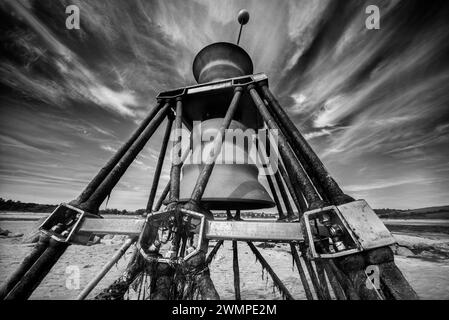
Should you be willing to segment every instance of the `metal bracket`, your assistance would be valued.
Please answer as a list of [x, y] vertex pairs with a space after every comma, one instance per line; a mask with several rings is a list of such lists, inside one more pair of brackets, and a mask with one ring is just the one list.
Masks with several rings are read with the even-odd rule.
[[[309, 253], [312, 258], [334, 258], [353, 254], [371, 249], [387, 246], [394, 244], [396, 241], [377, 215], [364, 200], [360, 200], [337, 206], [331, 206], [309, 211], [304, 214], [301, 222], [305, 229], [309, 245]], [[333, 248], [333, 252], [329, 250], [322, 250], [323, 242], [332, 241], [332, 246], [327, 242], [328, 246]], [[334, 240], [338, 238], [338, 242]]]
[[81, 235], [77, 233], [78, 230], [85, 218], [103, 219], [101, 216], [91, 214], [68, 204], [62, 203], [51, 213], [39, 227], [40, 231], [50, 236], [55, 240], [60, 242], [82, 244], [84, 245], [88, 243], [90, 235]]
[[[195, 250], [183, 257], [178, 257], [173, 259], [153, 256], [146, 253], [138, 242], [137, 246], [139, 250], [142, 255], [146, 260], [154, 262], [170, 264], [170, 265], [181, 264], [186, 261], [200, 252], [203, 244], [203, 240], [205, 237], [205, 225], [206, 219], [204, 215], [190, 210], [184, 209], [179, 209], [182, 214], [196, 218], [200, 220], [200, 222], [197, 229], [193, 230], [193, 232], [198, 233], [198, 242], [195, 247]], [[145, 228], [153, 227], [157, 227], [160, 223], [168, 218], [176, 210], [172, 210], [168, 211], [162, 211], [154, 213], [149, 214], [145, 222], [144, 230], [141, 231], [145, 233]]]

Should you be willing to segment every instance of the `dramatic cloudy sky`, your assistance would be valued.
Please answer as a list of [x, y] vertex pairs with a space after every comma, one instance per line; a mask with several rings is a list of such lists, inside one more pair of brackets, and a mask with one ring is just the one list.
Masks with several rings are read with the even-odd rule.
[[[154, 103], [156, 94], [160, 91], [192, 84], [191, 64], [196, 52], [214, 41], [235, 42], [238, 30], [236, 15], [240, 8], [247, 8], [251, 14], [251, 21], [244, 31], [241, 44], [253, 58], [256, 72], [264, 72], [270, 77], [270, 86], [343, 189], [357, 198], [365, 198], [375, 207], [408, 208], [449, 204], [449, 18], [449, 1], [381, 0], [213, 1], [200, 0], [184, 1], [165, 0], [155, 1], [0, 0], [1, 40], [0, 86], [0, 197], [51, 204], [68, 201], [77, 196], [83, 187], [128, 136]], [[162, 134], [159, 130], [113, 192], [109, 207], [136, 209], [145, 206]], [[76, 3], [81, 11], [81, 30], [65, 29], [65, 6]], [[367, 30], [365, 8], [371, 4], [379, 5], [381, 12], [380, 30]], [[168, 179], [168, 168], [164, 168], [163, 183]]]

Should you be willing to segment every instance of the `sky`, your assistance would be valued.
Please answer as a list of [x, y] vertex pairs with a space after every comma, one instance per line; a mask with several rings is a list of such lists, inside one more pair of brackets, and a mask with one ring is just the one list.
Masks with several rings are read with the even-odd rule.
[[[128, 137], [153, 106], [158, 92], [195, 84], [191, 69], [195, 54], [205, 46], [217, 41], [236, 42], [239, 27], [235, 16], [244, 7], [251, 13], [250, 22], [244, 29], [240, 44], [252, 57], [255, 71], [268, 74], [270, 88], [344, 191], [356, 198], [366, 199], [374, 208], [414, 208], [449, 204], [449, 1], [386, 0], [212, 1], [65, 0], [40, 1], [24, 0], [0, 0], [0, 197], [21, 201], [56, 204], [74, 199], [101, 167]], [[163, 124], [112, 192], [108, 207], [134, 209], [145, 207], [164, 130]], [[67, 30], [65, 8], [73, 3], [80, 8], [80, 30]], [[380, 9], [380, 30], [368, 30], [365, 25], [367, 5], [377, 5]], [[161, 190], [169, 178], [169, 169], [167, 161], [162, 173]]]

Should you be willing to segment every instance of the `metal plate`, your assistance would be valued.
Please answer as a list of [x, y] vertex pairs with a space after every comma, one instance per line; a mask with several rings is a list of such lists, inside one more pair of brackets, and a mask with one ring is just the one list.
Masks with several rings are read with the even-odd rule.
[[206, 228], [206, 238], [210, 239], [231, 240], [258, 241], [300, 241], [304, 240], [303, 234], [301, 230], [300, 223], [270, 222], [248, 221], [207, 221]]
[[359, 200], [357, 201], [351, 202], [337, 207], [342, 216], [355, 237], [360, 244], [362, 248], [366, 250], [391, 245], [397, 242], [380, 219], [367, 203], [363, 200]]

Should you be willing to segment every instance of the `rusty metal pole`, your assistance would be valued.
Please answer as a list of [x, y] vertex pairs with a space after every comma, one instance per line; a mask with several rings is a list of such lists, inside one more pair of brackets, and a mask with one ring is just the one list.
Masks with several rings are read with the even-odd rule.
[[303, 268], [297, 251], [295, 245], [292, 243], [290, 243], [290, 247], [291, 253], [298, 270], [298, 272], [300, 276], [301, 282], [302, 282], [306, 297], [309, 300], [315, 300], [313, 299], [313, 295], [312, 293]]
[[74, 206], [77, 206], [89, 199], [89, 198], [95, 191], [113, 169], [116, 165], [129, 149], [141, 134], [163, 106], [162, 101], [158, 101], [157, 105], [154, 107], [127, 141], [126, 143], [122, 145], [116, 153], [97, 174], [76, 199], [69, 203]]
[[[149, 122], [154, 118], [154, 114], [157, 113], [156, 120], [147, 126], [141, 125], [129, 140], [99, 173], [82, 193], [78, 199], [83, 199], [86, 195], [91, 194], [89, 198], [86, 202], [80, 204], [77, 200], [71, 202], [73, 204], [84, 210], [94, 214], [98, 214], [98, 208], [115, 185], [134, 158], [151, 136], [165, 116], [169, 106], [168, 103], [162, 109], [163, 111], [157, 112], [159, 108], [157, 106], [143, 122]], [[26, 266], [30, 269], [19, 268], [20, 273], [26, 272], [23, 277], [7, 295], [5, 299], [24, 299], [28, 298], [41, 282], [68, 247], [70, 243], [61, 242], [51, 239], [49, 245], [46, 249], [35, 261], [33, 265], [27, 262]], [[35, 258], [38, 256], [32, 253], [32, 257]], [[112, 163], [115, 167], [111, 170]], [[108, 177], [104, 178], [105, 174]]]
[[288, 300], [294, 300], [293, 296], [291, 294], [277, 275], [259, 251], [254, 245], [252, 242], [247, 242], [247, 243], [251, 250], [255, 255], [257, 259], [261, 264], [264, 269], [269, 273], [275, 285], [280, 291], [284, 297]]
[[322, 264], [327, 275], [333, 291], [335, 295], [338, 300], [347, 300], [343, 287], [340, 282], [339, 279], [333, 271], [329, 263], [330, 259], [329, 261], [322, 261]]
[[173, 122], [173, 118], [170, 114], [167, 118], [167, 123], [166, 128], [162, 142], [158, 160], [155, 170], [151, 189], [146, 209], [147, 213], [153, 211], [153, 206], [157, 189], [159, 182], [162, 169], [165, 157], [169, 139]]
[[[282, 166], [281, 159], [278, 159], [278, 166], [275, 171], [274, 174], [275, 179], [284, 204], [287, 216], [285, 218], [285, 215], [281, 214], [280, 215], [279, 219], [282, 220], [286, 218], [290, 219], [293, 215], [293, 211], [286, 191], [279, 171], [279, 167]], [[270, 143], [269, 139], [265, 141], [267, 145], [266, 147], [261, 143], [259, 142], [260, 145], [263, 152], [267, 153], [267, 149], [271, 148], [270, 147]], [[271, 190], [271, 185], [270, 188]]]
[[294, 216], [292, 207], [289, 200], [288, 195], [286, 191], [281, 177], [279, 173], [279, 171], [278, 170], [275, 174], [275, 179], [280, 193], [283, 200], [286, 211], [287, 217], [287, 219], [291, 219]]
[[232, 241], [233, 253], [233, 266], [234, 280], [235, 300], [241, 300], [240, 285], [240, 278], [239, 269], [238, 254], [237, 241]]
[[[265, 175], [272, 195], [274, 201], [277, 209], [278, 210], [279, 220], [283, 220], [287, 217], [284, 214], [283, 209], [274, 184], [272, 176], [268, 174], [269, 172], [268, 173], [266, 169], [265, 171], [267, 174]], [[256, 145], [260, 151], [259, 153], [261, 157], [262, 157], [264, 153], [265, 155], [267, 152], [268, 147], [264, 147], [266, 146], [258, 140], [256, 140]], [[267, 140], [267, 144], [268, 146], [268, 142]]]
[[303, 196], [299, 189], [294, 187], [281, 161], [278, 161], [278, 169], [285, 183], [295, 205], [298, 211], [298, 216], [301, 216], [303, 212], [307, 211], [307, 205], [304, 200]]
[[[297, 207], [299, 217], [306, 209], [306, 204], [303, 199], [302, 193], [301, 193], [297, 184], [293, 187], [289, 178], [283, 166], [281, 156], [277, 163], [277, 169], [275, 173], [275, 178], [281, 195], [285, 205], [287, 214], [287, 218], [291, 218], [293, 215], [293, 211], [287, 194], [283, 184], [282, 180], [284, 180], [287, 186], [292, 197], [293, 201]], [[261, 144], [263, 150], [266, 154], [266, 150], [270, 148], [270, 140], [266, 140], [267, 148]], [[300, 203], [298, 200], [298, 195], [302, 201]]]
[[180, 180], [182, 161], [181, 157], [182, 141], [182, 114], [183, 108], [182, 101], [182, 97], [178, 97], [176, 100], [176, 115], [175, 122], [173, 130], [173, 140], [172, 160], [171, 158], [172, 163], [170, 175], [170, 192], [169, 203], [167, 207], [169, 209], [174, 208], [177, 204], [179, 200], [180, 186]]
[[275, 202], [277, 210], [278, 210], [279, 220], [283, 220], [287, 217], [284, 214], [281, 204], [274, 185], [272, 177], [269, 175], [266, 176], [269, 186], [270, 190], [272, 194], [273, 199]]
[[112, 267], [126, 252], [129, 248], [137, 239], [137, 237], [132, 237], [134, 238], [129, 238], [125, 241], [121, 247], [114, 255], [111, 260], [107, 262], [100, 271], [89, 283], [82, 291], [77, 297], [77, 300], [84, 300], [89, 294], [98, 284]]
[[331, 300], [331, 297], [329, 289], [327, 282], [326, 275], [324, 271], [324, 268], [321, 262], [322, 261], [316, 260], [312, 261], [314, 262], [316, 269], [319, 281], [320, 286], [326, 300]]
[[154, 207], [154, 212], [155, 212], [159, 211], [162, 206], [164, 201], [169, 193], [170, 189], [170, 180], [166, 185], [162, 193], [159, 198]]
[[319, 300], [325, 300], [325, 296], [322, 290], [316, 274], [311, 263], [306, 254], [306, 249], [305, 247], [300, 245], [300, 248], [301, 256], [303, 260], [307, 270], [318, 299]]
[[305, 162], [310, 168], [319, 181], [325, 192], [327, 197], [336, 205], [342, 204], [353, 201], [355, 200], [343, 192], [333, 178], [332, 178], [319, 158], [304, 138], [271, 92], [266, 84], [262, 84], [261, 88], [265, 98], [268, 102], [270, 109], [276, 116], [276, 117], [285, 129], [288, 134], [287, 136], [289, 141], [292, 145], [293, 149]]
[[23, 277], [26, 273], [39, 258], [47, 248], [49, 243], [50, 237], [46, 234], [41, 233], [38, 241], [33, 248], [33, 249], [22, 261], [19, 267], [11, 274], [0, 288], [0, 300], [3, 300], [7, 295], [14, 287]]
[[206, 265], [209, 265], [212, 261], [214, 257], [218, 251], [221, 246], [223, 245], [224, 241], [225, 240], [218, 240], [214, 247], [209, 254], [206, 259]]
[[107, 197], [123, 175], [139, 153], [144, 147], [166, 116], [169, 109], [169, 103], [166, 103], [154, 119], [147, 127], [142, 134], [128, 150], [123, 157], [100, 185], [86, 202], [82, 203], [79, 208], [90, 213], [96, 214], [101, 204]]
[[198, 207], [206, 187], [215, 164], [215, 161], [219, 154], [220, 153], [222, 144], [225, 138], [225, 132], [229, 127], [235, 112], [238, 106], [238, 103], [242, 94], [242, 87], [236, 87], [234, 90], [234, 94], [231, 102], [219, 131], [217, 135], [214, 140], [214, 146], [208, 159], [206, 164], [203, 168], [199, 175], [195, 186], [188, 204], [194, 208]]
[[287, 170], [291, 175], [299, 184], [304, 195], [308, 203], [308, 209], [314, 209], [319, 208], [324, 206], [324, 202], [319, 197], [307, 175], [297, 160], [295, 155], [291, 149], [285, 137], [277, 125], [275, 120], [268, 110], [265, 104], [259, 95], [254, 84], [252, 84], [247, 87], [256, 106], [267, 125], [269, 129], [278, 131], [278, 147]]
[[[170, 181], [168, 181], [162, 193], [154, 207], [154, 212], [155, 212], [159, 211], [163, 204], [163, 203], [170, 191]], [[183, 154], [182, 159], [181, 166], [183, 165], [186, 159], [190, 152], [190, 150], [185, 150], [187, 151]]]
[[5, 300], [23, 300], [28, 299], [37, 287], [66, 250], [70, 243], [60, 242], [51, 238], [49, 241], [49, 245], [39, 258], [25, 274], [20, 281], [8, 294], [5, 298]]

